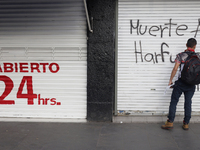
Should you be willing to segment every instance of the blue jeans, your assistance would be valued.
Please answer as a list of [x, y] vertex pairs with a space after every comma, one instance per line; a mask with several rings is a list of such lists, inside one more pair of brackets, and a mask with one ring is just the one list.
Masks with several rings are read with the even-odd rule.
[[171, 100], [169, 108], [169, 113], [168, 118], [172, 123], [174, 120], [176, 111], [176, 107], [180, 97], [183, 92], [184, 94], [185, 101], [184, 106], [184, 122], [188, 124], [190, 120], [191, 116], [191, 110], [192, 98], [194, 94], [196, 85], [189, 85], [185, 83], [180, 79], [175, 82], [175, 83], [171, 97]]

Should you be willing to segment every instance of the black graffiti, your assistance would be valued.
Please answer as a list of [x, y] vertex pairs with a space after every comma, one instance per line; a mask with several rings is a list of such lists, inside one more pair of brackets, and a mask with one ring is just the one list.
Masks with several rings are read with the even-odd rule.
[[141, 62], [143, 62], [142, 49], [141, 41], [139, 41], [140, 48], [140, 52], [137, 51], [136, 40], [134, 43], [135, 47], [135, 51], [136, 63], [138, 62], [137, 54], [140, 54], [141, 58]]
[[160, 57], [162, 62], [165, 62], [165, 56], [167, 55], [171, 55], [170, 56], [169, 60], [170, 60], [171, 63], [175, 63], [174, 62], [172, 59], [172, 55], [169, 54], [171, 53], [167, 51], [166, 50], [165, 52], [163, 46], [164, 48], [164, 46], [168, 48], [169, 48], [168, 44], [164, 42], [161, 45], [161, 49], [160, 53], [155, 53], [157, 52], [152, 53], [148, 53], [144, 55], [143, 51], [142, 50], [142, 43], [143, 42], [139, 41], [139, 47], [140, 47], [138, 51], [137, 46], [136, 40], [135, 42], [134, 40], [135, 54], [136, 63], [138, 63], [140, 59], [140, 62], [145, 62], [143, 61], [149, 62], [153, 62], [155, 65], [155, 63], [159, 63], [158, 58], [159, 57]]
[[[170, 18], [168, 23], [164, 23], [163, 25], [154, 25], [150, 26], [144, 25], [141, 24], [139, 18], [137, 21], [134, 26], [133, 20], [130, 20], [130, 34], [133, 34], [134, 31], [136, 31], [136, 34], [139, 35], [143, 35], [148, 34], [152, 36], [160, 36], [162, 39], [164, 36], [164, 32], [164, 31], [168, 31], [168, 34], [166, 35], [165, 36], [171, 37], [173, 31], [171, 26], [176, 27], [176, 28], [174, 32], [179, 36], [184, 36], [183, 32], [182, 34], [179, 32], [183, 31], [181, 32], [188, 30], [188, 26], [185, 24], [178, 25], [177, 23], [173, 23], [171, 18]], [[191, 33], [194, 32], [195, 32], [194, 38], [195, 37], [197, 36], [197, 32], [200, 31], [199, 29], [200, 25], [200, 19], [198, 19], [198, 22], [197, 29], [193, 31], [191, 31]]]
[[200, 31], [199, 29], [198, 31], [200, 24], [200, 19], [198, 19], [198, 25], [196, 30], [192, 31], [191, 30], [191, 34], [192, 32], [196, 32], [195, 33], [194, 37], [196, 38], [197, 32]]

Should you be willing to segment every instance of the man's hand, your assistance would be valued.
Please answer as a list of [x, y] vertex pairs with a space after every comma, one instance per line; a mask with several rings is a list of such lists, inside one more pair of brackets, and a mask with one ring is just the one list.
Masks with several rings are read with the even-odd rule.
[[174, 83], [171, 81], [170, 80], [168, 86], [172, 85]]

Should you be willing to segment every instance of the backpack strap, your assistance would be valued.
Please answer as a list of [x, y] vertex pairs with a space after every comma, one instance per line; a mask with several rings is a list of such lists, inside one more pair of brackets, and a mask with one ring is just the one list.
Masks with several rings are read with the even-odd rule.
[[[195, 52], [189, 51], [183, 51], [185, 52], [181, 52], [187, 54], [188, 55], [185, 61], [185, 62], [189, 59], [194, 56], [195, 57], [197, 57]], [[180, 73], [182, 70], [181, 71], [182, 65], [185, 65], [181, 63], [179, 67]]]

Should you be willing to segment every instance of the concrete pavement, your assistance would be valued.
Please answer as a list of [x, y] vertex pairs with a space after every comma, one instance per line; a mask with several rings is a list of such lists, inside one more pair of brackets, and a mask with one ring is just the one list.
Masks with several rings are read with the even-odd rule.
[[174, 129], [170, 131], [164, 130], [160, 127], [163, 123], [97, 123], [69, 123], [27, 122], [0, 122], [0, 150], [166, 150], [200, 150], [200, 123], [191, 123], [189, 131], [186, 131], [181, 128], [182, 124], [180, 123], [175, 123]]

